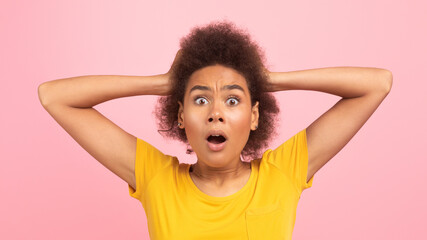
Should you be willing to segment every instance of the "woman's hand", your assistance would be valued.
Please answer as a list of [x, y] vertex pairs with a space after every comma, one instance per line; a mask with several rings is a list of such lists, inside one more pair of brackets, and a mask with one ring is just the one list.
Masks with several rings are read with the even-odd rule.
[[165, 79], [167, 83], [167, 89], [166, 94], [161, 94], [164, 95], [170, 95], [172, 90], [172, 81], [171, 77], [174, 69], [176, 66], [176, 65], [182, 54], [182, 50], [180, 49], [179, 49], [176, 54], [172, 64], [168, 72], [164, 74]]
[[273, 72], [271, 72], [265, 67], [263, 67], [263, 71], [264, 73], [267, 77], [267, 82], [266, 91], [269, 92], [273, 92], [278, 90], [275, 88], [273, 76]]
[[173, 71], [173, 70], [181, 56], [182, 56], [182, 51], [183, 50], [179, 49], [176, 54], [172, 64], [169, 70], [166, 74], [169, 75], [171, 75]]

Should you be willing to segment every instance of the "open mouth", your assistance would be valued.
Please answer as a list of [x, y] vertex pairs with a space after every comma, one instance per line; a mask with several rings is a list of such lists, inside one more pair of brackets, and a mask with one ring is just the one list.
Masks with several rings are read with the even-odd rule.
[[207, 139], [207, 141], [214, 144], [218, 144], [222, 143], [226, 141], [226, 138], [224, 136], [220, 135], [210, 135]]

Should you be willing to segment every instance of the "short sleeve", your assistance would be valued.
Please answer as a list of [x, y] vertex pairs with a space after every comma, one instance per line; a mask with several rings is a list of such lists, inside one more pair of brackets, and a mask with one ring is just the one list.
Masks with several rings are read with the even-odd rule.
[[142, 202], [142, 199], [145, 195], [145, 190], [149, 182], [164, 168], [171, 164], [171, 156], [165, 155], [157, 149], [148, 143], [141, 139], [137, 138], [136, 150], [135, 163], [135, 171], [136, 189], [133, 189], [128, 183], [128, 187], [130, 196], [139, 200]]
[[276, 166], [281, 171], [290, 178], [290, 179], [301, 193], [304, 189], [311, 188], [314, 176], [307, 182], [306, 181], [308, 169], [308, 153], [306, 133], [306, 129], [303, 129], [290, 138], [277, 148], [270, 152], [268, 158], [268, 162]]

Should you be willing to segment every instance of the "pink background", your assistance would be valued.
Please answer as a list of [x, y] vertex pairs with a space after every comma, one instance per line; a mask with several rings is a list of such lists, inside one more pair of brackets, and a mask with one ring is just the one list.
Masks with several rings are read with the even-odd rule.
[[[322, 67], [345, 66], [379, 67], [392, 71], [394, 78], [393, 89], [383, 103], [345, 148], [340, 152], [315, 175], [313, 186], [301, 195], [293, 239], [427, 239], [425, 228], [426, 206], [426, 148], [427, 96], [426, 92], [427, 18], [425, 1], [269, 1], [112, 1], [98, 0], [44, 1], [3, 1], [0, 5], [0, 64], [1, 88], [0, 148], [1, 156], [0, 179], [0, 239], [148, 239], [147, 225], [144, 211], [140, 203], [129, 196], [127, 184], [100, 164], [74, 141], [41, 106], [37, 93], [38, 85], [48, 80], [85, 75], [151, 75], [167, 72], [179, 45], [179, 40], [194, 26], [208, 23], [213, 20], [227, 19], [248, 30], [256, 41], [265, 49], [270, 71], [290, 71]], [[183, 162], [195, 162], [194, 157], [185, 154], [184, 146], [164, 139], [157, 133], [152, 112], [156, 99], [155, 95], [116, 99], [94, 107], [128, 132], [148, 141], [165, 153], [178, 156]], [[340, 99], [335, 95], [311, 91], [287, 91], [276, 94], [281, 106], [280, 136], [274, 140], [271, 149], [307, 126]]]

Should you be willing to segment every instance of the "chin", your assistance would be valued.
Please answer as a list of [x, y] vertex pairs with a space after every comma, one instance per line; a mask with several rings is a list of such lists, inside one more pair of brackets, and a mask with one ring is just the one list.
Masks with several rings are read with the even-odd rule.
[[[203, 162], [207, 165], [211, 167], [222, 167], [227, 165], [233, 161], [234, 157], [232, 157], [232, 154], [224, 152], [218, 152], [210, 153], [208, 152], [207, 154], [203, 155], [197, 155], [197, 156], [199, 160], [199, 156], [203, 158], [204, 160]], [[240, 155], [239, 155], [236, 157], [240, 159]]]

